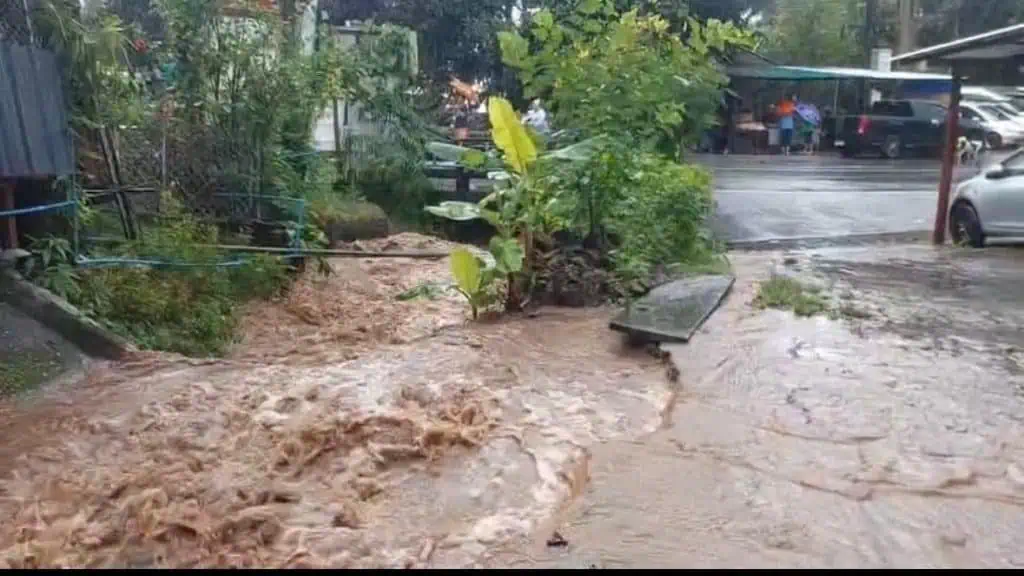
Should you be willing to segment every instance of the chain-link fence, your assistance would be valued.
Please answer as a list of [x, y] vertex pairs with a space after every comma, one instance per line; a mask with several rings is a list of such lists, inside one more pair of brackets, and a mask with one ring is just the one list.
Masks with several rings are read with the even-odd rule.
[[37, 0], [0, 0], [0, 41], [14, 42], [26, 45], [37, 44], [31, 16], [32, 9], [37, 4]]

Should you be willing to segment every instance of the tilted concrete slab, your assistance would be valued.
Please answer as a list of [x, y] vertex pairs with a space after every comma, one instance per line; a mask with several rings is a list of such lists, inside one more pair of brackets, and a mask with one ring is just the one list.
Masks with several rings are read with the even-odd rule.
[[713, 275], [676, 280], [657, 287], [645, 296], [635, 302], [611, 321], [610, 328], [644, 340], [660, 342], [687, 342], [719, 305], [735, 281], [733, 276]]

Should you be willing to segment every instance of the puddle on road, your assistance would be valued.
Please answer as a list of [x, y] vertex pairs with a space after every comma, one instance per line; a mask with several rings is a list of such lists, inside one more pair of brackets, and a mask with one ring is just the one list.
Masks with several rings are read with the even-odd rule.
[[554, 525], [569, 545], [549, 548], [544, 541], [550, 532], [503, 546], [489, 555], [488, 566], [573, 568], [816, 567], [1011, 567], [1024, 565], [1024, 403], [1017, 391], [1024, 381], [1000, 360], [1001, 332], [985, 322], [964, 345], [971, 353], [958, 356], [887, 331], [884, 322], [862, 322], [861, 330], [822, 318], [801, 320], [781, 311], [755, 312], [748, 305], [756, 291], [749, 278], [767, 272], [766, 254], [733, 257], [738, 276], [745, 279], [689, 345], [668, 346], [679, 368], [681, 392], [670, 426], [641, 439], [619, 438], [591, 448], [591, 486]]

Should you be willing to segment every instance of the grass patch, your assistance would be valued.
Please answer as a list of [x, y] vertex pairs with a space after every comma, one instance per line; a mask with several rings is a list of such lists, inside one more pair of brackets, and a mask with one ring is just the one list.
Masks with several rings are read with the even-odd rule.
[[761, 283], [759, 291], [753, 303], [758, 307], [764, 309], [768, 308], [786, 310], [792, 310], [797, 316], [809, 317], [828, 312], [830, 308], [828, 301], [817, 288], [808, 286], [794, 279], [777, 276], [765, 282]]
[[693, 263], [685, 263], [673, 265], [671, 268], [674, 273], [677, 272], [682, 276], [728, 275], [732, 273], [732, 267], [728, 258], [723, 255], [713, 255], [705, 261]]
[[0, 358], [0, 397], [10, 397], [34, 389], [49, 379], [54, 377], [61, 373], [63, 369], [61, 362], [53, 354], [40, 351], [23, 351]]

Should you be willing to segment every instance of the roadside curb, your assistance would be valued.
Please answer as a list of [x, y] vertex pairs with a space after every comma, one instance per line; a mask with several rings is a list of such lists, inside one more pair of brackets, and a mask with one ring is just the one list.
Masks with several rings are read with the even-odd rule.
[[0, 273], [0, 301], [4, 301], [28, 316], [61, 335], [87, 355], [93, 357], [118, 360], [137, 350], [135, 346], [125, 339], [113, 333], [85, 315], [71, 304], [48, 291], [28, 282], [17, 272], [3, 269]]
[[929, 241], [931, 230], [832, 236], [768, 238], [748, 240], [730, 241], [725, 242], [727, 250], [744, 250], [748, 251], [785, 249], [853, 246], [886, 243], [917, 243]]

